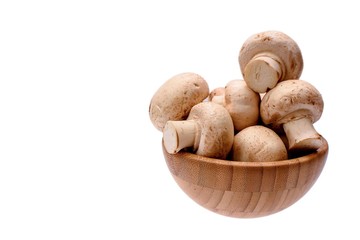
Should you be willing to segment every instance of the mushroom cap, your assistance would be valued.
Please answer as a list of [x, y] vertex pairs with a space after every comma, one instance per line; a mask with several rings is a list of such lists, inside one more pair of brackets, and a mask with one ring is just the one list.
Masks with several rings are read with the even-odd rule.
[[218, 103], [219, 104], [225, 106], [225, 87], [219, 87], [212, 90], [209, 95], [209, 100], [212, 102]]
[[238, 59], [243, 76], [245, 71], [246, 66], [254, 56], [263, 53], [270, 53], [275, 55], [281, 60], [282, 64], [282, 78], [278, 81], [289, 79], [298, 79], [302, 73], [303, 67], [303, 60], [300, 48], [294, 40], [287, 35], [279, 31], [265, 31], [253, 35], [248, 38], [244, 43], [240, 51]]
[[209, 88], [207, 82], [199, 75], [195, 73], [187, 72], [176, 75], [169, 79], [156, 91], [151, 100], [149, 108], [149, 114], [152, 124], [160, 131], [162, 131], [165, 125], [168, 120], [184, 120], [187, 118], [190, 111], [193, 106], [202, 101], [209, 95]]
[[231, 117], [229, 113], [223, 106], [216, 103], [210, 102], [201, 102], [193, 107], [190, 112], [187, 120], [195, 120], [198, 124], [201, 132], [200, 136], [198, 149], [196, 150], [196, 154], [203, 156], [215, 158], [225, 159], [232, 148], [234, 135], [234, 129]]
[[229, 112], [232, 118], [234, 125], [235, 130], [239, 131], [247, 127], [257, 124], [259, 119], [260, 95], [249, 88], [244, 80], [233, 80], [229, 81], [225, 87], [225, 107]]
[[295, 119], [299, 119], [305, 117], [309, 118], [313, 123], [320, 119], [324, 107], [324, 103], [320, 93], [313, 85], [306, 81], [302, 80], [287, 80], [279, 83], [272, 89], [266, 93], [261, 102], [260, 107], [260, 115], [262, 120], [265, 125], [270, 125], [274, 129], [280, 128], [283, 124]]
[[265, 127], [261, 125], [256, 125], [244, 129], [235, 135], [234, 139], [233, 150], [233, 160], [237, 161], [250, 162], [256, 162], [273, 161], [286, 160], [288, 157], [286, 148], [283, 142], [279, 136], [275, 132], [269, 128]]

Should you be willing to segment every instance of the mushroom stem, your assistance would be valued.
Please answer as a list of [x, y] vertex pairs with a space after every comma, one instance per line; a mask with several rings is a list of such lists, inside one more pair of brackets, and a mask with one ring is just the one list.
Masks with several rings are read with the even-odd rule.
[[280, 59], [273, 54], [269, 53], [260, 54], [253, 57], [246, 66], [244, 74], [244, 79], [249, 87], [256, 92], [263, 93], [272, 88], [276, 85], [278, 81], [282, 79], [283, 72], [283, 68]]
[[198, 124], [193, 120], [185, 120], [183, 121], [167, 121], [164, 128], [163, 133], [164, 145], [167, 152], [171, 154], [174, 154], [178, 152], [182, 149], [188, 147], [193, 147], [194, 152], [198, 148], [200, 136]]
[[293, 120], [283, 124], [283, 127], [289, 143], [289, 150], [305, 149], [314, 150], [318, 149], [322, 143], [320, 134], [318, 134], [314, 127], [310, 118], [306, 117], [294, 120]]

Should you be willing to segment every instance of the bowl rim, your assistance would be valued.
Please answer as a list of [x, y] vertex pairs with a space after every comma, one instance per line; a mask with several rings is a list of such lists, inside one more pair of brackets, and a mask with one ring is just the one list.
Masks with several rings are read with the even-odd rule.
[[272, 167], [276, 167], [287, 166], [295, 164], [304, 163], [312, 160], [322, 155], [327, 155], [329, 147], [327, 140], [321, 135], [321, 141], [324, 143], [315, 151], [305, 155], [293, 158], [283, 160], [275, 161], [253, 162], [245, 162], [222, 159], [219, 159], [202, 156], [194, 153], [183, 151], [183, 150], [175, 154], [171, 154], [166, 151], [164, 146], [164, 142], [162, 140], [162, 145], [164, 154], [171, 158], [179, 158], [196, 161], [202, 163], [209, 165], [214, 165], [226, 167], [256, 168], [261, 167], [261, 168]]

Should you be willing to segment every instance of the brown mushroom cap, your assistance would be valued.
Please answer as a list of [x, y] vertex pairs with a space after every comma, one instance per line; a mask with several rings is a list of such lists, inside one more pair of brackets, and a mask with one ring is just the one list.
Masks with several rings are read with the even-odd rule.
[[278, 83], [276, 87], [267, 92], [263, 98], [260, 105], [260, 115], [263, 123], [270, 126], [275, 129], [279, 128], [283, 124], [293, 120], [303, 118], [305, 117], [311, 119], [312, 123], [316, 122], [322, 115], [324, 104], [321, 94], [313, 85], [306, 81], [302, 80], [286, 80]]
[[232, 118], [235, 130], [239, 131], [249, 126], [256, 125], [259, 119], [260, 94], [255, 92], [249, 88], [244, 80], [232, 80], [227, 83], [225, 87], [216, 88], [210, 92], [209, 99], [211, 101], [223, 105], [229, 112]]
[[[245, 41], [240, 51], [238, 59], [241, 71], [245, 80], [250, 88], [257, 92], [264, 92], [276, 85], [277, 81], [280, 81], [288, 79], [298, 79], [302, 73], [303, 65], [303, 60], [301, 52], [296, 42], [287, 35], [278, 31], [265, 31], [251, 36]], [[272, 82], [264, 85], [258, 82], [264, 81], [264, 78], [268, 78]], [[255, 76], [248, 77], [248, 73], [255, 74]], [[246, 71], [247, 66], [252, 68]], [[255, 64], [249, 64], [250, 62]], [[271, 84], [268, 87], [267, 84]]]
[[172, 120], [182, 120], [186, 119], [192, 107], [206, 98], [209, 93], [209, 88], [207, 83], [199, 74], [188, 72], [186, 73], [182, 73], [174, 76], [168, 80], [156, 91], [151, 100], [149, 108], [149, 116], [154, 126], [161, 132], [167, 121]]
[[[185, 147], [192, 147], [194, 152], [198, 155], [214, 158], [225, 159], [230, 151], [232, 147], [234, 135], [234, 129], [231, 117], [227, 110], [222, 106], [218, 104], [210, 102], [203, 102], [194, 106], [191, 110], [187, 119], [183, 121], [168, 121], [165, 126], [163, 133], [164, 145], [168, 153], [175, 153]], [[188, 124], [191, 126], [183, 126]], [[186, 129], [190, 130], [188, 133]]]
[[286, 160], [288, 157], [286, 148], [283, 142], [279, 136], [275, 132], [269, 128], [259, 125], [251, 126], [244, 129], [235, 135], [234, 139], [232, 160], [236, 161], [251, 162], [258, 162], [273, 161]]
[[212, 90], [209, 95], [209, 101], [220, 104], [221, 105], [225, 106], [225, 87], [219, 87]]
[[257, 124], [259, 119], [260, 95], [249, 88], [244, 80], [233, 80], [228, 82], [225, 88], [225, 107], [229, 112], [231, 116], [236, 130], [239, 131], [247, 127]]

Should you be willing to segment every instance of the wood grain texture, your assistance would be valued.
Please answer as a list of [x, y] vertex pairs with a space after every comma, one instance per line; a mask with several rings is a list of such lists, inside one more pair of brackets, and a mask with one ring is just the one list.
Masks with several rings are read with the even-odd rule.
[[166, 162], [169, 169], [176, 182], [185, 193], [196, 202], [207, 209], [220, 214], [232, 217], [247, 218], [260, 217], [276, 213], [290, 206], [296, 202], [307, 193], [316, 181], [321, 173], [326, 161], [328, 153], [328, 144], [326, 140], [322, 138], [323, 145], [316, 151], [307, 155], [283, 161], [273, 162], [238, 162], [208, 158], [185, 152], [180, 152], [176, 154], [168, 154], [163, 146], [163, 151]]

